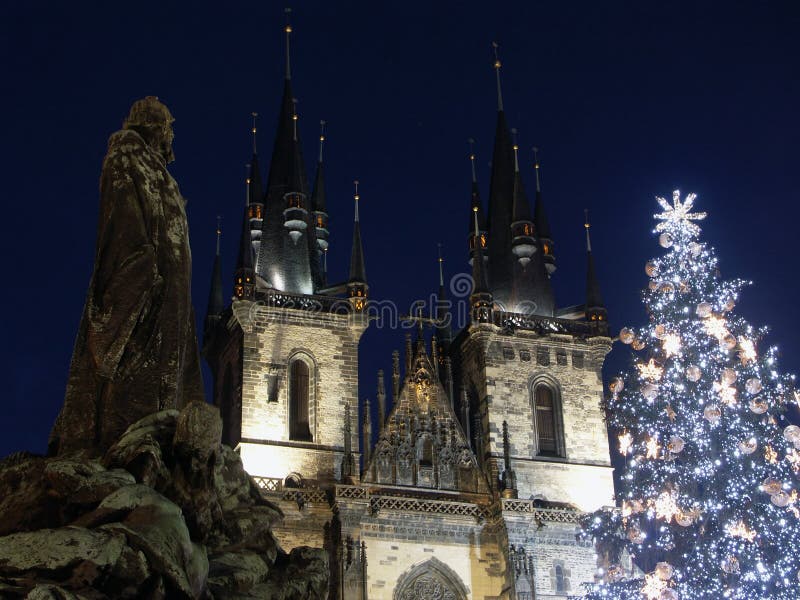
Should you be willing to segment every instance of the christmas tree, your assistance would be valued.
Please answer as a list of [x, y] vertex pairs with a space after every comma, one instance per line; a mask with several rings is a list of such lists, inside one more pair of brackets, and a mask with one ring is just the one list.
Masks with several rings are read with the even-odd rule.
[[[618, 450], [625, 458], [618, 491], [619, 508], [597, 512], [585, 518], [584, 529], [597, 542], [600, 570], [588, 598], [669, 600], [748, 599], [800, 599], [800, 504], [797, 491], [800, 466], [800, 428], [786, 420], [786, 406], [797, 401], [792, 378], [777, 372], [776, 347], [765, 347], [765, 329], [755, 329], [733, 312], [744, 280], [722, 281], [713, 249], [699, 240], [702, 213], [692, 212], [694, 193], [682, 200], [675, 190], [672, 203], [658, 197], [663, 212], [656, 214], [658, 241], [666, 252], [645, 264], [649, 282], [642, 295], [650, 321], [644, 328], [622, 328], [619, 341], [632, 346], [633, 368], [610, 382], [606, 410]], [[627, 553], [638, 567], [638, 574], [626, 572], [621, 562]]]

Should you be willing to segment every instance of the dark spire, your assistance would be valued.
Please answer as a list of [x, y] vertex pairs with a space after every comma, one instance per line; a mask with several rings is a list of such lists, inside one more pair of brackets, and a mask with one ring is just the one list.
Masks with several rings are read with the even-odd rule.
[[595, 271], [595, 266], [592, 252], [590, 234], [590, 225], [588, 217], [588, 210], [585, 210], [585, 221], [584, 225], [586, 232], [587, 256], [587, 286], [586, 317], [588, 321], [606, 323], [607, 319], [607, 312], [602, 297], [598, 280]]
[[319, 152], [314, 187], [311, 202], [312, 208], [314, 212], [314, 222], [315, 226], [318, 260], [322, 262], [321, 269], [321, 282], [323, 286], [327, 284], [327, 253], [329, 245], [328, 215], [326, 211], [326, 201], [323, 164], [323, 146], [325, 139], [325, 127], [326, 123], [323, 119], [320, 123]]
[[470, 432], [471, 426], [471, 421], [469, 412], [469, 400], [466, 388], [462, 384], [461, 395], [461, 420], [466, 439], [471, 443], [472, 439]]
[[325, 129], [326, 121], [322, 120], [320, 122], [319, 151], [314, 186], [312, 194], [312, 206], [314, 211], [318, 213], [326, 213], [326, 198], [324, 181], [323, 162], [323, 146], [325, 139]]
[[451, 317], [449, 303], [447, 299], [443, 270], [443, 259], [441, 251], [441, 244], [438, 245], [439, 287], [437, 296], [436, 315], [436, 329], [437, 337], [441, 345], [441, 355], [444, 356], [448, 353], [452, 339]]
[[354, 181], [355, 186], [354, 201], [354, 219], [353, 240], [351, 254], [349, 279], [347, 285], [351, 302], [355, 309], [359, 311], [364, 309], [368, 291], [364, 255], [361, 237], [359, 215], [359, 205], [358, 180]]
[[291, 72], [290, 49], [290, 35], [292, 32], [292, 27], [290, 21], [291, 8], [286, 8], [284, 9], [286, 20], [286, 24], [284, 28], [286, 36], [286, 69], [285, 78], [290, 81], [291, 78]]
[[[524, 271], [536, 250], [534, 235], [534, 225], [531, 217], [529, 203], [525, 192], [519, 167], [518, 146], [515, 138], [513, 147], [515, 171], [514, 176], [512, 220], [511, 226], [512, 244], [511, 250], [517, 261]], [[519, 287], [518, 269], [515, 273], [515, 286]], [[516, 139], [516, 129], [512, 131]]]
[[377, 371], [377, 390], [378, 412], [378, 427], [379, 433], [382, 432], [385, 422], [386, 414], [386, 393], [384, 377], [384, 372], [382, 369]]
[[494, 299], [505, 306], [510, 300], [512, 283], [511, 236], [510, 226], [513, 209], [514, 165], [511, 136], [504, 113], [500, 85], [500, 70], [501, 64], [497, 54], [497, 44], [493, 43], [495, 55], [494, 67], [496, 74], [498, 89], [498, 109], [492, 165], [488, 214], [486, 226], [490, 243], [488, 255], [488, 273]]
[[366, 470], [369, 466], [372, 442], [372, 434], [370, 400], [367, 397], [364, 402], [363, 424], [362, 428], [363, 442], [362, 452], [363, 458], [363, 469]]
[[[470, 303], [472, 310], [472, 317], [474, 321], [481, 322], [491, 322], [491, 311], [493, 299], [492, 295], [489, 291], [484, 273], [483, 254], [482, 248], [480, 243], [476, 243], [475, 248], [475, 253], [472, 267], [473, 289], [470, 298]], [[475, 239], [479, 241], [479, 236], [477, 216], [477, 211], [473, 210], [475, 233]]]
[[[412, 336], [410, 332], [405, 334], [405, 370], [404, 379], [410, 377], [413, 360], [414, 353], [413, 355]], [[395, 403], [398, 399], [397, 395], [393, 400]]]
[[291, 70], [289, 44], [292, 27], [287, 18], [287, 23], [284, 29], [287, 42], [287, 69], [266, 188], [262, 239], [256, 264], [260, 275], [278, 290], [294, 293], [309, 294], [322, 287], [322, 270], [316, 234], [316, 219], [310, 203], [309, 190], [298, 127], [298, 117], [295, 97], [292, 92]]
[[544, 264], [548, 274], [552, 274], [555, 270], [554, 245], [542, 198], [540, 175], [540, 164], [538, 158], [538, 148], [534, 147], [534, 163], [536, 178], [536, 200], [534, 212], [534, 223], [539, 242], [539, 250], [542, 252]]
[[[486, 228], [485, 217], [482, 205], [476, 171], [476, 157], [474, 151], [474, 139], [470, 138], [468, 141], [470, 146], [470, 152], [469, 156], [471, 169], [471, 196], [470, 207], [472, 211], [477, 207], [479, 227], [480, 231], [485, 232]], [[468, 221], [468, 231], [471, 239], [474, 230], [472, 213]]]
[[[256, 146], [256, 119], [259, 117], [257, 112], [252, 113], [253, 119], [253, 157], [250, 161], [250, 190], [247, 199], [249, 204], [262, 206], [264, 200], [264, 191], [261, 182], [261, 170], [258, 165], [258, 154]], [[251, 217], [261, 219], [260, 208], [257, 216], [251, 210]]]
[[248, 176], [246, 183], [246, 203], [244, 210], [237, 262], [237, 267], [234, 276], [234, 293], [237, 298], [242, 299], [252, 299], [255, 293], [255, 273], [253, 267], [253, 251], [250, 218], [250, 208], [249, 204], [250, 192], [250, 180]]
[[352, 453], [352, 430], [351, 419], [350, 400], [345, 400], [345, 411], [343, 428], [344, 446], [344, 454], [341, 467], [341, 481], [346, 484], [352, 483], [353, 477], [356, 471], [355, 466], [355, 459]]
[[217, 217], [216, 240], [216, 252], [212, 268], [212, 275], [206, 314], [204, 332], [204, 342], [207, 341], [224, 308], [224, 303], [220, 253], [221, 228], [220, 221], [220, 217]]
[[400, 362], [399, 358], [400, 354], [399, 350], [394, 350], [392, 354], [392, 407], [394, 407], [399, 400], [400, 388]]

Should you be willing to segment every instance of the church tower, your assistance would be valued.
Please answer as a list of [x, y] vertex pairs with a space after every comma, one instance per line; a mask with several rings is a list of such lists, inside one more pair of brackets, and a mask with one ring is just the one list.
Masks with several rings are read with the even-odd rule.
[[220, 408], [224, 425], [223, 442], [238, 450], [245, 468], [266, 489], [280, 490], [287, 486], [320, 486], [358, 477], [358, 410], [358, 343], [369, 322], [365, 314], [368, 290], [357, 204], [349, 280], [328, 286], [326, 264], [329, 234], [322, 157], [323, 129], [321, 133], [314, 189], [310, 190], [300, 139], [299, 118], [293, 93], [289, 45], [292, 28], [288, 21], [285, 27], [287, 56], [286, 70], [273, 149], [266, 184], [263, 187], [255, 139], [255, 112], [253, 128], [253, 155], [250, 161], [232, 302], [226, 309], [220, 306], [218, 290], [212, 292], [203, 350], [214, 375], [214, 403]]
[[[605, 423], [600, 404], [603, 392], [601, 368], [611, 344], [586, 226], [588, 261], [586, 305], [557, 309], [550, 278], [555, 270], [552, 237], [543, 205], [538, 159], [536, 155], [536, 206], [532, 214], [525, 194], [517, 144], [505, 120], [500, 83], [500, 60], [495, 61], [498, 107], [486, 229], [480, 225], [481, 206], [474, 188], [470, 205], [471, 234], [469, 239], [474, 285], [471, 297], [471, 323], [453, 340], [452, 355], [459, 401], [458, 413], [462, 415], [462, 427], [473, 427], [473, 448], [500, 505], [508, 543], [508, 568], [520, 597], [535, 592], [535, 597], [559, 597], [580, 592], [579, 582], [591, 580], [595, 568], [592, 548], [578, 545], [575, 538], [577, 514], [613, 503], [613, 482]], [[535, 510], [559, 520], [542, 530], [529, 517]]]

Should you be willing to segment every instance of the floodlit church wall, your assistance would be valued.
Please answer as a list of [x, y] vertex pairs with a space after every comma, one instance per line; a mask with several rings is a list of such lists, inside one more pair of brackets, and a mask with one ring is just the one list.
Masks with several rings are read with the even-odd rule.
[[361, 524], [361, 539], [365, 542], [368, 562], [368, 596], [370, 600], [394, 600], [395, 590], [405, 582], [407, 577], [413, 576], [415, 568], [431, 561], [426, 567], [428, 572], [441, 568], [447, 575], [456, 577], [465, 589], [469, 600], [481, 600], [499, 597], [504, 588], [505, 576], [505, 562], [496, 536], [483, 531], [484, 527], [477, 524], [473, 518], [465, 519], [440, 515], [395, 512], [376, 518], [365, 518]]
[[[358, 342], [365, 326], [351, 320], [350, 316], [271, 307], [241, 301], [235, 307], [235, 313], [243, 330], [242, 439], [241, 452], [246, 470], [251, 474], [282, 478], [294, 471], [309, 480], [331, 481], [337, 477], [342, 454], [330, 455], [331, 451], [342, 452], [345, 406], [350, 403], [351, 443], [354, 452], [358, 451]], [[290, 440], [288, 365], [292, 359], [302, 359], [309, 367], [309, 425], [312, 441]], [[253, 443], [259, 441], [278, 442], [278, 446]]]

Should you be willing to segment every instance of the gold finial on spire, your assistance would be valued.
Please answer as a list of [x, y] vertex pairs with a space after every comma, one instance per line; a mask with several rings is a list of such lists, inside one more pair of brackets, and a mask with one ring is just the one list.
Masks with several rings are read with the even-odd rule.
[[321, 119], [320, 124], [319, 151], [319, 155], [318, 162], [321, 163], [323, 162], [323, 144], [325, 140], [325, 131], [326, 121]]
[[355, 206], [354, 221], [357, 222], [359, 221], [359, 200], [360, 198], [358, 190], [359, 182], [358, 180], [354, 180], [355, 191], [354, 194], [354, 202]]
[[444, 286], [443, 267], [442, 246], [441, 242], [437, 244], [438, 252], [439, 278], [440, 282], [440, 286]]
[[498, 51], [499, 46], [497, 42], [492, 42], [493, 51], [495, 60], [494, 61], [494, 67], [496, 74], [497, 89], [498, 103], [498, 111], [503, 111], [503, 104], [501, 87], [500, 76], [501, 62], [499, 58]]
[[256, 111], [251, 113], [253, 121], [252, 127], [253, 145], [253, 154], [256, 154], [257, 150], [256, 137], [257, 128], [256, 126], [256, 122], [258, 114]]
[[216, 256], [220, 256], [220, 249], [221, 227], [221, 216], [217, 215], [216, 239]]
[[541, 193], [540, 180], [540, 170], [539, 172], [540, 167], [538, 159], [538, 154], [539, 148], [534, 146], [533, 148], [534, 156], [534, 166], [536, 178], [536, 191]]
[[471, 164], [472, 178], [472, 183], [477, 183], [476, 171], [475, 162], [476, 158], [474, 152], [475, 139], [469, 137], [468, 141], [470, 148], [470, 154], [469, 156]]
[[290, 52], [290, 35], [293, 30], [290, 21], [290, 15], [293, 9], [286, 7], [284, 11], [286, 19], [286, 24], [284, 28], [286, 36], [286, 79], [291, 79]]
[[515, 172], [519, 172], [519, 168], [518, 153], [519, 148], [517, 140], [517, 129], [512, 127], [511, 131], [513, 138], [513, 146], [515, 165]]
[[585, 226], [586, 234], [587, 252], [591, 252], [590, 230], [590, 226], [588, 214], [588, 209], [584, 209], [585, 217], [584, 228]]

